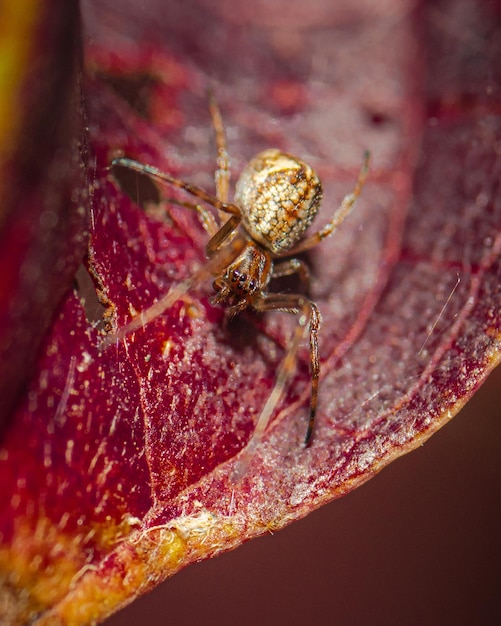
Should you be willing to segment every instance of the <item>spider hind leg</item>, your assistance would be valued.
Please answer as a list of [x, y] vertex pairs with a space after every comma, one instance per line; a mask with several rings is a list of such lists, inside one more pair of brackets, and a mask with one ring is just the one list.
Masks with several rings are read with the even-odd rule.
[[250, 445], [255, 447], [268, 425], [274, 410], [282, 397], [287, 385], [295, 370], [298, 350], [306, 328], [309, 327], [311, 392], [309, 421], [305, 438], [305, 445], [309, 445], [313, 431], [317, 407], [319, 374], [318, 333], [321, 321], [320, 313], [316, 304], [303, 296], [292, 294], [269, 294], [252, 304], [257, 311], [283, 311], [298, 315], [297, 323], [285, 355], [278, 369], [274, 387], [258, 419]]

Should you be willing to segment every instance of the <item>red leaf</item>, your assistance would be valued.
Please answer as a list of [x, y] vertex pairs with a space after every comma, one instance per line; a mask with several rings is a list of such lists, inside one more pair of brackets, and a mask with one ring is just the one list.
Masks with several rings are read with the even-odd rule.
[[[184, 209], [149, 210], [159, 192], [133, 178], [132, 194], [147, 210], [140, 209], [120, 189], [108, 165], [121, 152], [212, 190], [214, 162], [206, 89], [211, 84], [222, 110], [235, 174], [257, 152], [272, 145], [303, 157], [316, 168], [324, 183], [323, 223], [353, 186], [365, 147], [372, 149], [373, 165], [361, 199], [341, 230], [307, 256], [313, 273], [312, 296], [322, 311], [321, 352], [322, 373], [318, 423], [312, 447], [303, 447], [310, 382], [307, 349], [284, 401], [245, 473], [237, 482], [230, 479], [271, 387], [295, 320], [287, 315], [245, 316], [225, 326], [222, 309], [209, 305], [210, 285], [199, 286], [144, 328], [104, 351], [101, 333], [87, 320], [78, 294], [69, 294], [45, 342], [34, 380], [4, 439], [0, 459], [4, 490], [0, 495], [1, 563], [8, 577], [14, 615], [40, 616], [37, 623], [84, 623], [99, 620], [187, 564], [232, 548], [255, 535], [283, 526], [364, 482], [390, 461], [418, 445], [460, 409], [499, 359], [501, 210], [498, 188], [501, 167], [496, 150], [501, 126], [484, 94], [487, 79], [499, 65], [495, 37], [499, 18], [472, 4], [475, 30], [461, 13], [445, 35], [437, 15], [423, 8], [425, 32], [419, 38], [415, 16], [367, 4], [317, 2], [303, 14], [302, 4], [287, 3], [287, 13], [258, 6], [247, 16], [244, 5], [192, 3], [151, 3], [148, 14], [126, 5], [119, 16], [104, 3], [87, 7], [89, 77], [85, 88], [92, 143], [93, 184], [89, 265], [114, 322], [120, 327], [204, 262], [205, 236], [193, 215]], [[467, 22], [470, 36], [467, 59], [461, 32]], [[426, 51], [434, 60], [426, 72], [419, 65]]]

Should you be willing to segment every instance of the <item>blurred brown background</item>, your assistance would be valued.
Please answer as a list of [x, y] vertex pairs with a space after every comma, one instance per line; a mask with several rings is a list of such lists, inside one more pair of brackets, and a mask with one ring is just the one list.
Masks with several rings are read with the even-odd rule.
[[345, 498], [333, 502], [275, 535], [252, 541], [233, 552], [188, 568], [106, 622], [106, 626], [152, 625], [287, 625], [291, 626], [341, 624], [463, 626], [501, 624], [501, 557], [500, 524], [501, 466], [498, 455], [501, 445], [501, 366], [459, 415], [421, 448], [395, 462], [374, 479]]

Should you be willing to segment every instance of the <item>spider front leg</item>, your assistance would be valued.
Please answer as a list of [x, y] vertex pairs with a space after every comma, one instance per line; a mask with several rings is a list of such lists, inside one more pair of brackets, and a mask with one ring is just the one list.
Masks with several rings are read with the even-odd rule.
[[[213, 233], [206, 247], [207, 255], [212, 256], [221, 245], [237, 227], [241, 220], [241, 212], [238, 206], [229, 202], [223, 201], [195, 185], [172, 176], [154, 166], [144, 164], [128, 158], [122, 157], [113, 160], [111, 165], [130, 169], [142, 175], [146, 175], [162, 183], [166, 183], [183, 190], [220, 211], [232, 216], [220, 229]], [[198, 212], [201, 217], [202, 223], [208, 232], [216, 229], [217, 223], [213, 216], [209, 216], [209, 211], [196, 203], [176, 201], [180, 205]]]
[[296, 246], [286, 252], [281, 256], [295, 255], [317, 246], [324, 238], [331, 236], [347, 216], [362, 191], [369, 170], [370, 154], [368, 150], [364, 154], [362, 165], [353, 191], [349, 194], [345, 196], [341, 204], [335, 212], [331, 220], [320, 230], [304, 239]]
[[[240, 215], [232, 215], [214, 235], [210, 239], [206, 246], [206, 253], [209, 258], [215, 254], [221, 246], [235, 230], [240, 223], [241, 219]], [[244, 241], [242, 237], [238, 238], [243, 240]]]
[[320, 326], [321, 318], [317, 305], [303, 296], [292, 294], [267, 294], [266, 296], [256, 299], [252, 305], [258, 311], [283, 311], [298, 315], [298, 321], [287, 351], [279, 367], [274, 387], [259, 417], [251, 440], [248, 447], [249, 450], [255, 449], [268, 425], [274, 410], [278, 404], [295, 369], [297, 354], [306, 327], [309, 327], [310, 359], [311, 388], [310, 411], [309, 420], [305, 438], [305, 445], [308, 446], [311, 442], [317, 407], [319, 375], [318, 332]]
[[142, 163], [125, 157], [112, 160], [112, 166], [124, 167], [143, 175], [146, 175], [164, 184], [168, 184], [181, 189], [218, 210], [228, 214], [240, 216], [240, 210], [235, 204], [221, 200], [217, 197], [207, 192], [199, 186], [193, 184], [174, 177], [154, 166]]

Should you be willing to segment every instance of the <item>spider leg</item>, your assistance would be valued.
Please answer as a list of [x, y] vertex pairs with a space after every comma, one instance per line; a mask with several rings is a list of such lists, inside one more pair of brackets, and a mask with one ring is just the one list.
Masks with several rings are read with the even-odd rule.
[[330, 222], [320, 230], [306, 238], [296, 246], [287, 251], [283, 256], [293, 255], [305, 251], [314, 247], [327, 237], [333, 234], [349, 213], [361, 192], [366, 179], [369, 167], [370, 154], [367, 150], [364, 154], [362, 165], [354, 188], [352, 192], [345, 196], [341, 204], [335, 212]]
[[306, 263], [299, 259], [294, 258], [274, 265], [272, 273], [272, 278], [278, 278], [291, 275], [297, 273], [301, 281], [307, 289], [309, 289], [310, 281], [310, 274], [309, 269]]
[[245, 238], [236, 237], [229, 244], [218, 250], [216, 254], [188, 278], [172, 288], [163, 296], [136, 316], [127, 324], [116, 331], [107, 335], [100, 346], [104, 349], [123, 340], [128, 335], [144, 327], [171, 307], [191, 289], [210, 277], [218, 274], [241, 253], [246, 244]]
[[226, 203], [228, 200], [230, 179], [231, 175], [229, 167], [229, 158], [226, 145], [226, 139], [224, 126], [218, 103], [211, 89], [209, 91], [209, 108], [215, 133], [217, 150], [218, 153], [217, 162], [218, 167], [215, 173], [216, 193], [219, 200]]
[[234, 204], [222, 201], [214, 195], [210, 194], [201, 188], [193, 184], [176, 178], [153, 166], [142, 163], [128, 158], [123, 157], [112, 160], [112, 166], [124, 167], [132, 170], [144, 175], [148, 175], [155, 180], [172, 185], [181, 189], [196, 197], [219, 210], [232, 215], [236, 215], [240, 216], [240, 209]]
[[207, 209], [203, 205], [180, 200], [175, 198], [167, 197], [162, 199], [166, 202], [180, 206], [197, 212], [201, 224], [209, 236], [215, 235], [219, 228], [217, 221], [213, 214]]
[[[198, 204], [174, 200], [174, 202], [188, 208], [193, 209], [198, 211], [205, 229], [212, 235], [206, 247], [207, 256], [212, 256], [221, 245], [237, 227], [241, 220], [241, 212], [238, 206], [231, 203], [223, 202], [218, 199], [197, 186], [173, 177], [153, 166], [144, 164], [127, 158], [120, 158], [112, 161], [112, 166], [119, 166], [128, 168], [141, 174], [149, 176], [164, 183], [168, 183], [184, 190], [219, 210], [232, 215], [222, 227], [218, 229], [217, 223], [213, 215]], [[214, 229], [214, 232], [209, 232], [208, 228]]]
[[299, 315], [297, 324], [285, 355], [278, 369], [275, 384], [264, 406], [258, 419], [251, 439], [246, 449], [242, 461], [244, 466], [257, 446], [270, 421], [271, 417], [285, 390], [287, 384], [295, 369], [297, 353], [306, 328], [309, 327], [311, 386], [310, 415], [305, 440], [306, 447], [311, 441], [317, 406], [319, 374], [318, 335], [321, 318], [317, 305], [303, 296], [292, 294], [269, 294], [254, 301], [252, 306], [258, 311], [283, 311]]
[[[233, 233], [240, 223], [241, 219], [240, 215], [232, 215], [210, 239], [206, 246], [206, 253], [209, 258], [213, 256], [217, 252], [224, 241]], [[243, 236], [238, 238], [244, 240]]]

